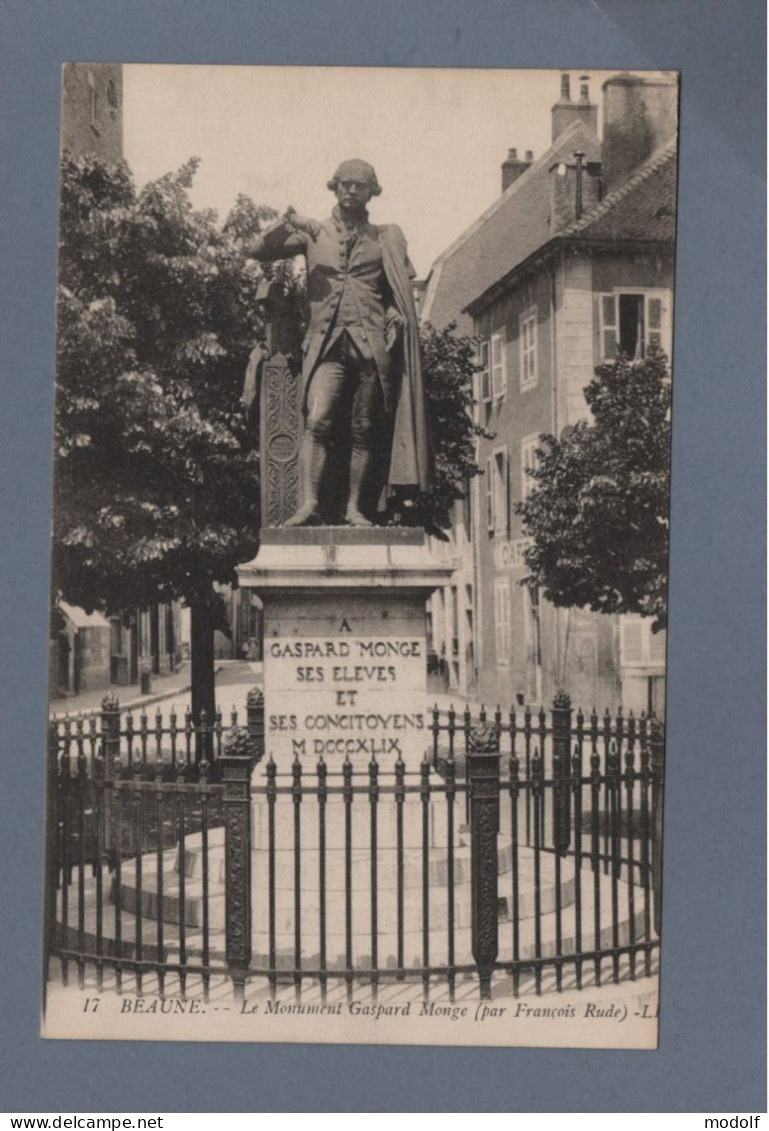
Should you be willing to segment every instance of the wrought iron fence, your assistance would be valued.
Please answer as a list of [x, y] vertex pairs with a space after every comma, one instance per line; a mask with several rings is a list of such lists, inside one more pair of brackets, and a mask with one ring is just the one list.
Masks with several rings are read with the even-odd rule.
[[81, 986], [93, 975], [100, 988], [207, 998], [214, 983], [231, 983], [238, 998], [257, 985], [273, 997], [291, 986], [298, 1002], [310, 990], [324, 1001], [333, 986], [349, 996], [364, 982], [374, 999], [384, 983], [416, 981], [424, 994], [455, 996], [459, 983], [472, 979], [487, 998], [493, 979], [507, 978], [512, 994], [634, 978], [652, 972], [660, 925], [663, 729], [657, 720], [574, 714], [567, 696], [559, 694], [550, 713], [480, 716], [433, 713], [431, 747], [419, 765], [317, 761], [279, 765], [265, 755], [263, 698], [257, 690], [249, 695], [245, 723], [170, 718], [125, 715], [113, 699], [105, 699], [100, 719], [55, 720], [50, 726], [46, 892], [46, 954], [58, 960], [65, 982], [74, 968]]

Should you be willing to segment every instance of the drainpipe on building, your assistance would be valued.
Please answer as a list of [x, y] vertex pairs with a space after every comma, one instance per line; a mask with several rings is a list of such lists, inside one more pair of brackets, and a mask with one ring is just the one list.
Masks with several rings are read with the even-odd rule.
[[576, 161], [576, 178], [575, 201], [575, 216], [576, 220], [580, 220], [583, 209], [583, 164], [585, 153], [579, 151], [574, 154]]
[[[474, 476], [471, 482], [471, 489], [473, 493], [472, 521], [473, 591], [473, 692], [477, 694], [479, 683], [480, 662], [479, 658], [485, 655], [483, 648], [483, 629], [480, 542], [481, 533], [480, 518], [481, 494], [479, 476]], [[480, 455], [480, 439], [475, 436], [475, 462], [478, 463]]]
[[[557, 370], [558, 357], [557, 352], [556, 313], [556, 279], [557, 265], [552, 268], [545, 265], [550, 281], [550, 320], [551, 376], [551, 427], [552, 435], [558, 438]], [[561, 657], [559, 627], [560, 612], [554, 605], [554, 655], [557, 687], [563, 686], [563, 674], [561, 670]], [[565, 263], [563, 269], [563, 280], [565, 292]]]

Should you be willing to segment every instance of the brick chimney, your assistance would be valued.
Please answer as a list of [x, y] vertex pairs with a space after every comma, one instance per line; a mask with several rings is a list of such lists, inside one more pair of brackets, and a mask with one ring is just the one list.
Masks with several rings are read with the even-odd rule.
[[598, 108], [596, 104], [590, 102], [589, 93], [589, 78], [586, 74], [580, 77], [580, 94], [578, 102], [572, 102], [570, 94], [570, 74], [564, 73], [561, 77], [561, 91], [559, 101], [553, 105], [551, 113], [552, 117], [552, 142], [556, 141], [558, 137], [576, 121], [582, 121], [593, 133], [597, 133], [597, 120]]
[[549, 171], [550, 179], [550, 231], [553, 236], [566, 225], [579, 218], [601, 199], [601, 166], [599, 162], [586, 161], [584, 153], [576, 152], [565, 160], [552, 165]]
[[533, 161], [533, 152], [530, 150], [526, 151], [525, 159], [518, 158], [517, 148], [510, 148], [508, 152], [508, 156], [501, 166], [502, 174], [502, 180], [501, 191], [504, 193], [507, 188], [512, 184], [530, 167]]
[[606, 80], [603, 85], [603, 145], [602, 154], [605, 191], [609, 192], [618, 187], [657, 150], [675, 136], [677, 128], [678, 84], [676, 75], [640, 76], [621, 73]]

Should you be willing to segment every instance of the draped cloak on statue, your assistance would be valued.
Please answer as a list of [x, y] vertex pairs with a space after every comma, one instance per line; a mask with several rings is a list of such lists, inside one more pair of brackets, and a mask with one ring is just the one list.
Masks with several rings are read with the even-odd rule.
[[432, 464], [425, 392], [422, 373], [419, 343], [419, 329], [411, 282], [414, 272], [408, 259], [406, 241], [401, 229], [394, 224], [378, 227], [379, 239], [383, 255], [383, 266], [396, 307], [404, 320], [402, 351], [403, 370], [396, 391], [390, 463], [387, 481], [390, 488], [416, 487], [422, 491], [428, 490], [431, 482]]
[[[432, 462], [426, 401], [420, 358], [418, 321], [412, 290], [413, 268], [408, 259], [406, 239], [397, 225], [376, 226], [366, 223], [362, 226], [380, 245], [382, 256], [382, 267], [395, 307], [403, 321], [403, 333], [387, 356], [378, 359], [379, 347], [373, 352], [383, 386], [384, 399], [392, 421], [392, 450], [382, 459], [383, 477], [389, 494], [428, 490], [432, 476]], [[250, 250], [257, 260], [270, 261], [304, 253], [308, 264], [308, 297], [310, 318], [304, 345], [303, 400], [305, 408], [313, 374], [321, 360], [332, 329], [342, 287], [335, 257], [338, 253], [338, 220], [333, 217], [319, 225], [320, 231], [316, 240], [278, 221], [268, 227]], [[256, 369], [258, 360], [255, 352], [248, 370]], [[249, 384], [255, 384], [255, 372]]]

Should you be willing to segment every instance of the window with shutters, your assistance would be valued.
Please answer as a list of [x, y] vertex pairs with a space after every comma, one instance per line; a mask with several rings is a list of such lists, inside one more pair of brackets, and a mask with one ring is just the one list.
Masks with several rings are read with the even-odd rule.
[[491, 379], [492, 395], [495, 400], [505, 395], [507, 386], [506, 363], [506, 340], [504, 328], [491, 336]]
[[520, 370], [520, 388], [524, 390], [534, 387], [537, 383], [537, 315], [536, 308], [525, 311], [521, 316], [519, 326]]
[[535, 469], [538, 465], [538, 459], [536, 453], [539, 443], [539, 434], [533, 434], [523, 438], [521, 445], [521, 499], [526, 501], [535, 486], [535, 482], [528, 473], [528, 469]]
[[489, 457], [486, 461], [485, 470], [485, 490], [486, 512], [487, 527], [489, 532], [493, 532], [495, 524], [494, 503], [494, 473], [493, 458]]
[[509, 666], [511, 649], [511, 618], [510, 585], [509, 578], [496, 578], [494, 586], [495, 644], [496, 662], [498, 666]]
[[478, 362], [482, 367], [479, 377], [480, 395], [479, 399], [485, 403], [491, 401], [491, 381], [490, 358], [490, 344], [488, 340], [484, 340], [479, 343], [478, 352]]
[[495, 448], [493, 457], [494, 469], [494, 504], [495, 534], [497, 538], [507, 538], [509, 534], [509, 492], [508, 451], [507, 446]]
[[654, 290], [650, 291], [619, 291], [598, 295], [600, 354], [604, 362], [613, 362], [620, 350], [632, 360], [643, 360], [650, 345], [663, 350], [669, 357], [671, 353], [671, 295], [669, 291]]
[[541, 702], [543, 682], [540, 607], [540, 592], [538, 586], [524, 586], [522, 595], [523, 601], [523, 618], [526, 655], [526, 697], [528, 702]]
[[620, 662], [623, 667], [630, 667], [650, 669], [656, 669], [661, 672], [665, 670], [666, 634], [663, 630], [658, 633], [652, 633], [651, 629], [652, 619], [630, 614], [620, 616]]
[[486, 460], [486, 495], [487, 525], [489, 532], [494, 532], [497, 538], [507, 538], [509, 534], [509, 460], [507, 446], [494, 448], [493, 456]]

